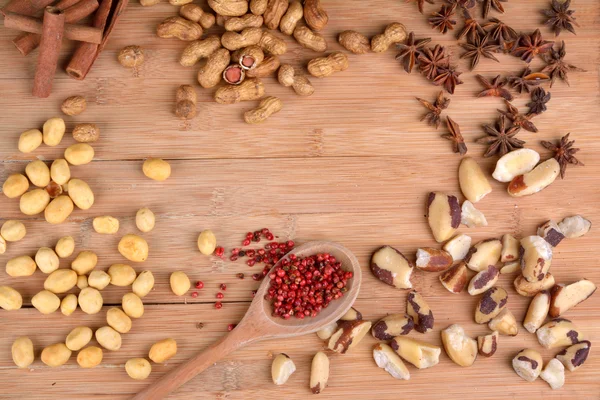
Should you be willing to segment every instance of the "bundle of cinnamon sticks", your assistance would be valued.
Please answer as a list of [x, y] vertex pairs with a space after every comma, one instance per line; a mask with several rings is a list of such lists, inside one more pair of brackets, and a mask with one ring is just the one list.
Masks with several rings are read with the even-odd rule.
[[[127, 5], [129, 0], [11, 0], [0, 12], [4, 17], [4, 27], [15, 29], [23, 32], [13, 39], [13, 44], [22, 55], [26, 56], [39, 46], [39, 51], [33, 87], [33, 96], [47, 98], [51, 92], [53, 80], [56, 70], [63, 37], [67, 39], [81, 42], [75, 51], [66, 69], [67, 74], [73, 78], [80, 80], [84, 79], [106, 44], [110, 35], [120, 15]], [[94, 13], [92, 26], [76, 24]], [[40, 19], [37, 14], [42, 14]]]

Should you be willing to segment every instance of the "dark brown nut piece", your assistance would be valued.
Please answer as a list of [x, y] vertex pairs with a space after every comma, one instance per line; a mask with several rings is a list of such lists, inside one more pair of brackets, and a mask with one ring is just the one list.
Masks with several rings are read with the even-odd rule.
[[350, 51], [355, 54], [364, 54], [369, 52], [371, 48], [369, 39], [365, 36], [358, 32], [351, 30], [347, 30], [339, 34], [338, 38], [338, 42], [346, 49]]
[[307, 68], [310, 74], [318, 78], [328, 77], [334, 73], [346, 70], [348, 67], [348, 58], [343, 52], [334, 52], [325, 57], [321, 57], [313, 59], [309, 62]]
[[518, 327], [516, 319], [512, 313], [509, 309], [505, 308], [495, 317], [488, 323], [488, 327], [493, 331], [498, 331], [499, 334], [503, 335], [512, 336], [516, 336], [518, 333]]
[[414, 323], [412, 317], [402, 314], [390, 314], [374, 324], [371, 330], [371, 333], [373, 337], [379, 340], [386, 341], [390, 340], [397, 336], [406, 335], [414, 328]]
[[288, 8], [289, 4], [289, 0], [269, 0], [265, 11], [263, 15], [264, 19], [264, 23], [267, 28], [272, 30], [278, 27], [283, 16], [286, 12]]
[[322, 352], [318, 352], [314, 357], [311, 364], [310, 383], [309, 385], [312, 393], [317, 394], [321, 393], [325, 388], [327, 384], [329, 378], [329, 374], [330, 366], [329, 360], [326, 354]]
[[583, 279], [568, 285], [560, 284], [553, 287], [551, 293], [551, 300], [549, 312], [550, 317], [555, 318], [563, 314], [570, 309], [581, 303], [593, 295], [597, 288], [594, 283], [586, 279]]
[[487, 226], [488, 224], [487, 220], [484, 214], [480, 210], [476, 209], [474, 205], [469, 200], [465, 200], [461, 208], [461, 224], [465, 225], [470, 228], [474, 227], [478, 227]]
[[328, 21], [328, 14], [324, 9], [321, 4], [321, 0], [304, 0], [304, 18], [308, 26], [312, 29], [318, 31], [322, 29], [327, 25]]
[[261, 47], [257, 45], [253, 45], [239, 50], [233, 53], [232, 54], [232, 62], [238, 63], [245, 70], [250, 70], [255, 68], [263, 62], [264, 58], [264, 53]]
[[591, 346], [591, 341], [583, 340], [578, 343], [571, 346], [565, 349], [558, 353], [556, 357], [568, 370], [572, 372], [576, 370], [584, 364], [589, 354]]
[[258, 44], [264, 51], [272, 55], [284, 55], [287, 51], [287, 46], [286, 42], [269, 32], [265, 31], [259, 41]]
[[211, 88], [221, 83], [223, 70], [229, 65], [230, 59], [230, 52], [226, 49], [220, 48], [212, 53], [208, 58], [205, 65], [202, 66], [198, 72], [197, 78], [200, 85], [204, 88]]
[[551, 388], [555, 390], [561, 388], [564, 384], [565, 381], [564, 366], [558, 359], [554, 358], [549, 361], [541, 372], [540, 377], [549, 384]]
[[245, 77], [245, 70], [238, 64], [230, 64], [223, 72], [223, 78], [227, 84], [237, 85], [242, 83]]
[[302, 75], [296, 74], [294, 67], [288, 64], [283, 64], [280, 68], [278, 74], [278, 80], [282, 85], [287, 87], [291, 86], [298, 95], [303, 96], [311, 96], [314, 92], [314, 88], [313, 86], [306, 76]]
[[480, 299], [477, 305], [475, 313], [475, 319], [476, 323], [481, 324], [487, 323], [499, 314], [507, 304], [508, 296], [507, 292], [503, 288], [493, 287], [485, 292]]
[[513, 262], [505, 263], [500, 270], [501, 275], [502, 274], [508, 274], [516, 272], [521, 270], [520, 263], [520, 261], [515, 261]]
[[327, 50], [327, 44], [325, 38], [321, 35], [312, 31], [306, 26], [299, 26], [294, 30], [293, 35], [297, 42], [304, 47], [317, 52], [323, 52]]
[[195, 41], [189, 44], [184, 50], [179, 61], [182, 66], [189, 67], [194, 65], [202, 59], [208, 57], [221, 47], [221, 42], [219, 37], [215, 35], [210, 35], [204, 39]]
[[546, 319], [550, 306], [550, 293], [547, 289], [536, 294], [530, 303], [528, 310], [523, 323], [524, 328], [531, 333], [535, 333], [544, 322]]
[[396, 379], [410, 380], [410, 373], [400, 357], [395, 353], [391, 347], [386, 344], [378, 343], [373, 348], [373, 357], [378, 367], [383, 369]]
[[61, 107], [61, 111], [65, 114], [71, 116], [79, 115], [86, 110], [87, 103], [84, 97], [80, 96], [71, 96], [63, 101]]
[[444, 242], [452, 237], [460, 225], [461, 219], [461, 209], [458, 200], [455, 196], [450, 196], [440, 192], [431, 192], [428, 196], [426, 207], [426, 216], [433, 235], [437, 242]]
[[362, 314], [357, 310], [353, 307], [351, 307], [340, 319], [340, 321], [351, 321], [362, 320], [363, 318]]
[[554, 221], [550, 220], [539, 227], [538, 226], [537, 235], [541, 237], [549, 243], [552, 247], [556, 247], [565, 237], [560, 230], [557, 224]]
[[499, 338], [499, 334], [496, 330], [490, 334], [483, 336], [478, 336], [477, 343], [478, 341], [478, 350], [479, 354], [485, 357], [490, 357], [494, 355], [497, 350]]
[[463, 158], [459, 167], [459, 182], [461, 190], [467, 200], [473, 203], [476, 203], [482, 199], [493, 190], [486, 176], [481, 168], [473, 158], [469, 157]]
[[561, 318], [557, 318], [547, 323], [538, 329], [536, 333], [539, 343], [544, 347], [548, 349], [576, 344], [584, 339], [584, 336], [578, 328], [569, 320]]
[[345, 354], [349, 350], [357, 346], [369, 331], [371, 328], [371, 322], [363, 320], [356, 320], [352, 321], [338, 321], [338, 325], [337, 329], [330, 338], [328, 344], [328, 348], [331, 350], [341, 354]]
[[118, 55], [118, 60], [121, 65], [127, 68], [133, 68], [137, 67], [143, 63], [145, 58], [143, 49], [139, 46], [134, 45], [123, 48]]
[[175, 115], [181, 119], [193, 119], [196, 115], [196, 110], [197, 96], [195, 91], [193, 87], [189, 85], [182, 85], [177, 89], [176, 98], [176, 104], [175, 111]]
[[541, 354], [535, 350], [531, 349], [525, 349], [521, 351], [513, 358], [512, 363], [513, 368], [518, 375], [525, 380], [531, 382], [535, 381], [541, 372], [543, 362]]
[[271, 369], [273, 382], [277, 385], [281, 385], [285, 384], [291, 375], [296, 371], [296, 367], [293, 361], [288, 355], [284, 353], [279, 353], [273, 360]]
[[197, 4], [185, 4], [180, 8], [179, 13], [181, 16], [191, 21], [199, 23], [204, 29], [209, 29], [214, 26], [216, 21], [216, 17], [212, 13], [206, 12]]
[[208, 5], [218, 14], [231, 17], [241, 16], [247, 13], [248, 9], [248, 0], [208, 0]]
[[434, 316], [429, 306], [425, 300], [416, 290], [412, 290], [407, 297], [407, 314], [412, 317], [414, 324], [414, 328], [417, 332], [426, 333], [434, 328]]
[[443, 250], [447, 251], [452, 257], [454, 261], [461, 261], [465, 258], [468, 253], [471, 246], [472, 239], [468, 236], [463, 234], [459, 234], [451, 239], [443, 245]]
[[464, 330], [459, 324], [454, 324], [443, 330], [442, 329], [441, 335], [443, 346], [450, 359], [458, 365], [464, 367], [469, 367], [475, 362], [478, 352], [478, 348], [477, 341], [466, 335]]
[[62, 186], [55, 182], [54, 181], [50, 181], [50, 182], [45, 188], [46, 192], [51, 196], [49, 197], [53, 199], [59, 196], [63, 193], [63, 189]]
[[406, 28], [402, 24], [398, 23], [392, 23], [387, 26], [382, 34], [375, 35], [371, 40], [371, 51], [379, 53], [384, 52], [393, 44], [401, 42], [405, 40], [407, 36]]
[[459, 262], [461, 263], [455, 265], [443, 273], [439, 277], [440, 281], [445, 288], [452, 293], [457, 294], [463, 290], [467, 283], [468, 274], [468, 270], [464, 262]]
[[533, 170], [522, 175], [517, 176], [510, 182], [507, 190], [510, 196], [518, 197], [535, 194], [550, 185], [558, 177], [560, 170], [560, 165], [553, 157], [536, 166]]
[[555, 285], [555, 278], [551, 273], [547, 273], [543, 279], [539, 281], [534, 282], [530, 282], [525, 279], [521, 274], [515, 279], [514, 284], [515, 289], [519, 295], [526, 297], [532, 297], [543, 290], [547, 290], [551, 288]]
[[383, 246], [374, 252], [371, 258], [371, 270], [378, 279], [387, 284], [400, 289], [408, 289], [412, 288], [412, 284], [410, 280], [414, 268], [411, 262], [398, 250], [390, 246]]
[[223, 47], [231, 51], [233, 51], [252, 45], [258, 44], [261, 39], [263, 32], [261, 28], [246, 28], [240, 32], [236, 32], [230, 31], [224, 33], [221, 38], [221, 43]]
[[553, 253], [552, 248], [549, 243], [539, 236], [529, 236], [522, 239], [520, 243], [521, 244], [520, 251], [522, 275], [528, 282], [534, 282], [543, 280], [551, 265]]
[[422, 271], [433, 272], [441, 272], [446, 270], [453, 265], [453, 258], [449, 253], [443, 250], [432, 248], [418, 248], [416, 255], [416, 267]]
[[479, 272], [487, 269], [491, 265], [496, 265], [500, 259], [502, 244], [500, 240], [496, 239], [488, 239], [478, 243], [471, 248], [465, 259], [468, 268], [476, 272]]
[[564, 219], [558, 224], [560, 230], [566, 238], [575, 238], [580, 237], [586, 234], [591, 228], [591, 222], [579, 215], [575, 215]]
[[398, 336], [391, 341], [390, 345], [395, 352], [406, 361], [412, 364], [419, 369], [423, 369], [435, 366], [439, 363], [439, 357], [441, 353], [441, 348], [427, 343], [404, 336]]
[[477, 273], [471, 280], [468, 287], [468, 293], [474, 296], [482, 293], [494, 286], [498, 280], [500, 273], [498, 269], [494, 266], [490, 265], [487, 270], [484, 270]]
[[266, 77], [273, 74], [280, 66], [280, 61], [278, 57], [273, 55], [265, 57], [261, 64], [254, 68], [246, 72], [246, 76], [250, 78], [259, 78]]
[[290, 3], [288, 8], [286, 12], [281, 19], [280, 24], [280, 31], [290, 37], [296, 28], [297, 24], [303, 17], [303, 7], [300, 1], [295, 0]]
[[78, 142], [86, 143], [93, 142], [97, 141], [100, 135], [100, 131], [99, 127], [95, 124], [87, 123], [79, 124], [74, 127], [72, 134], [73, 138]]
[[157, 26], [157, 35], [161, 38], [176, 38], [183, 41], [191, 41], [199, 39], [203, 33], [203, 29], [199, 24], [180, 17], [177, 16], [173, 17], [169, 17]]
[[518, 260], [519, 258], [520, 241], [513, 236], [509, 234], [505, 234], [502, 238], [502, 245], [501, 256], [500, 261], [504, 263], [508, 262], [512, 262]]
[[242, 101], [259, 100], [264, 94], [264, 85], [259, 79], [247, 79], [239, 85], [229, 85], [220, 87], [215, 93], [214, 97], [217, 103], [224, 104], [233, 104]]
[[266, 10], [268, 4], [268, 0], [250, 0], [250, 5], [249, 3], [250, 10], [253, 14], [258, 15], [263, 15]]
[[225, 21], [224, 26], [225, 30], [230, 31], [234, 31], [238, 32], [251, 27], [258, 28], [262, 27], [263, 23], [263, 17], [252, 14], [245, 14], [244, 16], [238, 17], [232, 17]]

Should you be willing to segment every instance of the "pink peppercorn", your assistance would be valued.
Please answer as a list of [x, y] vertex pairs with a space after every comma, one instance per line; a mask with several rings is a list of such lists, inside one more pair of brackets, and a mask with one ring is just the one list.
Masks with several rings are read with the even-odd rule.
[[198, 292], [193, 292], [191, 295], [192, 298], [197, 298], [198, 296]]
[[216, 298], [219, 299], [223, 299], [224, 296], [223, 293], [219, 292], [216, 294]]
[[218, 301], [218, 303], [217, 301], [214, 306], [216, 309], [220, 309], [224, 306], [223, 305], [222, 303]]
[[195, 288], [200, 289], [202, 289], [204, 287], [204, 283], [201, 281], [197, 281], [195, 287]]

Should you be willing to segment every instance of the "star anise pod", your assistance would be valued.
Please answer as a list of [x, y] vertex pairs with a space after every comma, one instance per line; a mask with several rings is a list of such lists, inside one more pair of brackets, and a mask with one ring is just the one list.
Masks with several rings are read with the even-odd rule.
[[518, 39], [511, 40], [507, 40], [503, 38], [501, 38], [497, 41], [499, 41], [499, 47], [501, 52], [505, 54], [511, 54], [514, 48], [518, 41]]
[[426, 75], [427, 79], [432, 80], [437, 76], [439, 68], [445, 67], [449, 67], [449, 58], [446, 54], [444, 46], [436, 45], [432, 48], [427, 48], [423, 49], [421, 54], [418, 56], [418, 60], [420, 72]]
[[[434, 0], [416, 0], [416, 2], [418, 6], [418, 8], [421, 14], [423, 14], [423, 8], [425, 1], [430, 4], [434, 4]], [[406, 0], [406, 3], [413, 1], [411, 0]]]
[[494, 126], [486, 125], [483, 128], [487, 135], [487, 136], [477, 139], [475, 142], [488, 145], [488, 148], [484, 154], [484, 157], [490, 157], [496, 154], [501, 156], [515, 149], [522, 148], [525, 142], [515, 137], [515, 135], [519, 132], [520, 128], [519, 126], [513, 126], [508, 129], [506, 127], [506, 118], [502, 114]]
[[483, 18], [487, 18], [489, 12], [492, 7], [497, 11], [501, 13], [505, 12], [503, 7], [502, 2], [506, 2], [509, 0], [476, 0], [483, 4], [482, 5], [482, 12]]
[[554, 157], [558, 162], [560, 166], [560, 173], [561, 179], [564, 179], [566, 171], [568, 164], [579, 165], [584, 166], [584, 162], [579, 161], [574, 155], [581, 149], [572, 147], [576, 141], [569, 141], [570, 132], [568, 134], [561, 138], [559, 142], [555, 146], [552, 142], [544, 141], [541, 142], [542, 146], [551, 151], [555, 153]]
[[452, 4], [456, 4], [456, 5], [461, 7], [466, 10], [466, 9], [470, 9], [474, 8], [476, 4], [476, 0], [445, 0], [449, 3]]
[[532, 89], [536, 87], [542, 83], [547, 82], [550, 78], [549, 76], [542, 72], [533, 73], [529, 67], [526, 67], [520, 76], [512, 75], [507, 78], [508, 84], [519, 93], [525, 92], [530, 93]]
[[502, 39], [507, 40], [515, 40], [519, 36], [515, 30], [506, 24], [502, 21], [496, 18], [490, 18], [488, 22], [483, 25], [483, 28], [487, 29], [489, 28], [488, 32], [491, 34], [491, 38], [497, 41]]
[[488, 44], [489, 38], [489, 34], [484, 35], [476, 34], [473, 40], [469, 40], [468, 43], [459, 43], [467, 51], [459, 57], [462, 58], [471, 58], [471, 71], [478, 65], [479, 61], [482, 56], [486, 58], [491, 59], [497, 62], [500, 62], [493, 54], [493, 52], [497, 52], [499, 50], [499, 46], [494, 44]]
[[422, 117], [420, 121], [425, 120], [429, 125], [433, 126], [437, 129], [441, 123], [440, 116], [442, 111], [447, 108], [450, 102], [449, 98], [444, 97], [444, 92], [441, 90], [433, 104], [421, 98], [415, 98], [430, 111]]
[[551, 98], [551, 92], [546, 92], [543, 88], [539, 87], [531, 92], [531, 102], [526, 105], [531, 108], [530, 109], [527, 115], [539, 115], [547, 110], [546, 104]]
[[507, 111], [505, 111], [498, 109], [497, 111], [511, 121], [513, 125], [518, 126], [528, 131], [533, 132], [538, 132], [537, 127], [529, 119], [533, 116], [527, 116], [523, 114], [519, 113], [517, 107], [513, 106], [509, 101], [505, 100]]
[[574, 71], [585, 72], [585, 70], [565, 62], [564, 58], [566, 55], [566, 49], [564, 41], [562, 41], [561, 45], [558, 49], [552, 48], [549, 53], [543, 55], [544, 60], [548, 65], [541, 71], [548, 74], [549, 74], [551, 79], [550, 87], [552, 87], [557, 77], [560, 78], [566, 82], [570, 86], [568, 78], [568, 72]]
[[575, 35], [576, 33], [573, 25], [579, 26], [572, 15], [576, 12], [573, 10], [569, 10], [571, 0], [562, 1], [556, 0], [552, 0], [551, 9], [542, 11], [543, 15], [548, 18], [545, 22], [545, 24], [550, 26], [557, 37], [563, 29], [567, 30]]
[[450, 132], [446, 134], [442, 135], [442, 137], [448, 140], [452, 141], [453, 151], [454, 153], [458, 153], [461, 155], [465, 155], [468, 150], [463, 137], [460, 131], [460, 126], [447, 115], [446, 120], [448, 129]]
[[522, 35], [513, 49], [512, 54], [520, 58], [528, 63], [530, 63], [536, 55], [545, 53], [551, 50], [554, 42], [543, 40], [540, 30], [538, 29], [530, 35]]
[[463, 28], [457, 36], [458, 40], [459, 40], [466, 36], [470, 39], [479, 34], [485, 35], [485, 31], [476, 19], [472, 17], [470, 13], [467, 9], [463, 9], [463, 15], [465, 20], [464, 22], [465, 24]]
[[448, 65], [444, 67], [440, 67], [437, 74], [434, 79], [433, 83], [438, 86], [443, 86], [446, 91], [451, 94], [454, 94], [455, 88], [458, 84], [459, 85], [464, 83], [458, 77], [463, 73], [457, 71], [455, 66]]
[[495, 97], [501, 97], [507, 100], [513, 100], [512, 94], [506, 89], [503, 87], [506, 85], [506, 81], [501, 79], [500, 75], [497, 76], [490, 81], [486, 78], [481, 75], [476, 75], [476, 77], [484, 87], [485, 89], [478, 94], [478, 97], [486, 97], [490, 96]]
[[425, 45], [431, 41], [431, 38], [427, 38], [423, 39], [415, 40], [413, 31], [408, 36], [406, 40], [405, 44], [397, 44], [397, 46], [400, 51], [396, 56], [396, 60], [402, 60], [404, 69], [407, 73], [411, 73], [412, 70], [418, 57], [421, 53], [422, 49]]
[[439, 11], [432, 14], [432, 17], [429, 18], [429, 22], [433, 29], [437, 29], [444, 34], [448, 32], [448, 30], [453, 30], [457, 22], [451, 18], [454, 16], [454, 12], [456, 8], [456, 3], [451, 5], [443, 5]]

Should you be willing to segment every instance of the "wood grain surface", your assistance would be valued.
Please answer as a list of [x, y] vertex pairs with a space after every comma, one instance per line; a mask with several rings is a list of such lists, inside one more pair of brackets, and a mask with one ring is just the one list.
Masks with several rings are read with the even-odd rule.
[[[212, 101], [212, 90], [197, 88], [199, 99], [198, 117], [188, 123], [173, 116], [176, 87], [195, 83], [196, 68], [182, 68], [177, 61], [186, 43], [156, 38], [155, 25], [178, 10], [166, 2], [147, 9], [133, 1], [122, 17], [107, 47], [84, 82], [72, 80], [63, 72], [74, 45], [65, 41], [50, 99], [34, 99], [31, 94], [37, 51], [23, 58], [10, 43], [16, 32], [0, 28], [0, 182], [35, 158], [49, 161], [60, 157], [73, 140], [68, 134], [56, 148], [42, 146], [31, 155], [17, 151], [18, 134], [60, 114], [60, 102], [70, 95], [84, 95], [89, 109], [78, 117], [65, 117], [68, 133], [78, 122], [94, 122], [102, 129], [94, 163], [72, 168], [72, 175], [88, 181], [96, 195], [96, 203], [89, 211], [76, 210], [62, 226], [50, 226], [41, 216], [27, 217], [19, 212], [17, 200], [0, 196], [0, 219], [22, 219], [29, 234], [0, 257], [0, 266], [15, 255], [33, 254], [40, 246], [52, 246], [60, 236], [73, 235], [77, 251], [87, 249], [99, 253], [99, 270], [124, 260], [115, 249], [121, 234], [135, 232], [134, 213], [146, 205], [158, 215], [156, 228], [144, 236], [150, 244], [150, 258], [134, 268], [153, 270], [157, 286], [144, 300], [145, 314], [124, 337], [121, 351], [105, 353], [102, 365], [89, 371], [78, 368], [74, 355], [64, 367], [50, 369], [37, 359], [29, 370], [16, 369], [9, 350], [14, 339], [27, 334], [34, 342], [37, 355], [44, 346], [62, 341], [71, 329], [82, 324], [95, 328], [105, 325], [105, 312], [89, 316], [78, 310], [68, 318], [59, 313], [44, 316], [30, 306], [30, 298], [42, 288], [44, 277], [39, 271], [29, 278], [11, 278], [1, 272], [0, 285], [9, 285], [22, 292], [26, 306], [18, 312], [0, 312], [0, 399], [126, 399], [225, 334], [228, 324], [240, 321], [258, 284], [249, 277], [261, 268], [202, 256], [196, 248], [197, 233], [210, 227], [225, 248], [237, 246], [246, 232], [267, 227], [282, 238], [302, 243], [312, 240], [335, 240], [353, 251], [363, 267], [363, 283], [356, 306], [371, 321], [404, 310], [406, 293], [378, 282], [367, 268], [371, 251], [383, 244], [393, 245], [413, 259], [417, 247], [437, 246], [423, 217], [426, 192], [438, 190], [460, 195], [456, 173], [460, 158], [441, 137], [446, 127], [436, 130], [419, 121], [424, 110], [414, 97], [433, 99], [439, 90], [416, 73], [406, 74], [394, 59], [394, 48], [383, 54], [349, 55], [350, 69], [325, 79], [312, 79], [316, 94], [303, 99], [270, 78], [265, 80], [268, 94], [283, 98], [284, 109], [263, 125], [248, 126], [241, 115], [256, 104], [219, 105]], [[564, 32], [568, 61], [588, 71], [570, 74], [571, 87], [559, 81], [553, 86], [548, 111], [535, 119], [539, 133], [520, 132], [518, 136], [545, 158], [551, 154], [538, 143], [571, 133], [585, 167], [570, 167], [565, 180], [559, 180], [537, 195], [519, 199], [508, 197], [504, 184], [492, 181], [493, 192], [477, 205], [487, 216], [489, 227], [460, 230], [477, 240], [509, 234], [532, 235], [541, 222], [582, 213], [596, 224], [587, 236], [562, 242], [556, 250], [551, 271], [558, 281], [568, 283], [584, 277], [599, 284], [600, 160], [599, 88], [600, 4], [595, 0], [575, 0], [577, 36]], [[334, 399], [428, 399], [439, 398], [600, 399], [600, 358], [594, 346], [600, 343], [600, 294], [596, 294], [564, 316], [574, 321], [593, 344], [589, 360], [579, 371], [566, 373], [566, 385], [554, 392], [542, 379], [528, 384], [514, 373], [509, 361], [523, 347], [540, 349], [546, 362], [559, 350], [545, 351], [522, 326], [518, 337], [501, 337], [499, 350], [492, 359], [479, 358], [471, 368], [460, 368], [442, 352], [439, 365], [423, 371], [410, 366], [411, 380], [397, 381], [375, 366], [370, 352], [375, 340], [369, 336], [347, 355], [332, 355], [329, 387], [319, 396]], [[304, 399], [310, 396], [308, 385], [311, 358], [324, 344], [313, 335], [253, 344], [223, 359], [169, 397], [173, 399]], [[335, 39], [342, 30], [355, 29], [371, 37], [392, 21], [402, 22], [419, 37], [427, 36], [449, 48], [461, 70], [469, 70], [453, 35], [433, 32], [414, 4], [398, 0], [345, 1], [323, 0], [331, 20], [324, 33], [331, 50], [341, 50]], [[459, 123], [471, 155], [491, 174], [496, 159], [483, 159], [484, 146], [473, 142], [483, 135], [481, 124], [492, 123], [503, 103], [497, 98], [474, 98], [480, 88], [472, 72], [465, 72], [446, 113]], [[414, 273], [413, 284], [428, 300], [436, 319], [434, 332], [410, 335], [441, 346], [439, 331], [453, 323], [460, 323], [473, 338], [488, 330], [472, 321], [476, 297], [449, 294], [438, 282], [437, 274]], [[132, 381], [123, 370], [126, 359], [146, 356], [151, 344], [168, 336], [178, 340], [179, 353], [165, 365], [155, 365], [148, 381]], [[549, 6], [547, 0], [509, 0], [504, 16], [492, 13], [518, 30], [531, 31], [539, 26], [546, 39], [553, 39], [539, 11]], [[283, 350], [295, 360], [298, 370], [284, 387], [271, 384], [270, 359]], [[206, 284], [197, 298], [173, 296], [167, 278], [177, 269]], [[511, 56], [499, 55], [500, 64], [484, 58], [475, 72], [488, 76], [521, 72], [525, 64]], [[172, 178], [162, 183], [149, 180], [141, 172], [142, 159], [152, 156], [171, 160]], [[115, 58], [120, 48], [134, 43], [146, 48], [146, 63], [135, 71], [122, 68]], [[97, 235], [91, 228], [92, 217], [109, 214], [119, 218], [122, 226], [117, 236]], [[498, 284], [509, 290], [509, 308], [521, 322], [529, 303], [512, 289], [513, 276], [502, 276]], [[282, 59], [299, 67], [319, 55], [288, 40], [289, 51]], [[106, 309], [118, 303], [127, 289], [109, 286], [102, 292]], [[217, 311], [213, 306], [219, 283], [227, 283], [223, 308]], [[523, 110], [529, 99], [524, 94], [513, 102]], [[434, 6], [425, 4], [427, 14], [439, 8], [441, 0]], [[246, 274], [244, 281], [234, 277], [239, 271]], [[544, 65], [539, 59], [532, 64], [534, 69]], [[67, 268], [72, 258], [60, 261]]]

